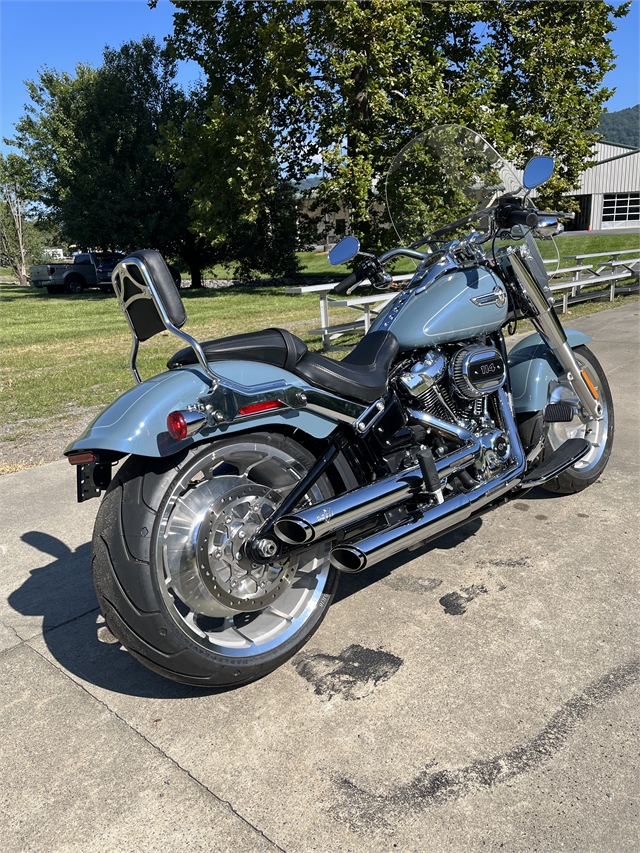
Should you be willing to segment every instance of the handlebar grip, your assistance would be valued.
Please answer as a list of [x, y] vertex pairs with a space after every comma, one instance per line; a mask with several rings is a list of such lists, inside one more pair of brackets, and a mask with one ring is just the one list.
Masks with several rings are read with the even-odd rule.
[[340, 282], [336, 286], [333, 291], [333, 292], [337, 294], [341, 294], [345, 292], [362, 280], [363, 276], [359, 274], [360, 270], [358, 270]]
[[519, 225], [534, 229], [538, 224], [538, 215], [534, 212], [516, 208], [509, 211], [508, 212], [506, 217], [509, 225]]

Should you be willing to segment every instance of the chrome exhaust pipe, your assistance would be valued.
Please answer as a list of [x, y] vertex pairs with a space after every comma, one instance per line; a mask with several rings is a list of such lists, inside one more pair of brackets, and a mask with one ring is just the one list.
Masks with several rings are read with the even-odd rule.
[[514, 461], [510, 468], [497, 477], [464, 494], [454, 496], [443, 503], [428, 508], [418, 516], [395, 527], [374, 534], [358, 542], [342, 545], [331, 550], [330, 557], [331, 564], [338, 570], [351, 573], [361, 571], [400, 551], [417, 545], [423, 541], [440, 535], [450, 528], [458, 525], [482, 507], [514, 488], [525, 471], [526, 460], [504, 389], [500, 389], [498, 393], [502, 420], [510, 437]]
[[[280, 540], [293, 545], [303, 545], [327, 536], [336, 531], [400, 503], [423, 486], [423, 480], [420, 467], [416, 465], [389, 477], [377, 481], [348, 493], [315, 505], [298, 513], [284, 516], [275, 523], [274, 530]], [[441, 479], [471, 464], [482, 449], [474, 434], [465, 429], [420, 412], [409, 411], [412, 417], [442, 435], [463, 441], [465, 446], [435, 461], [436, 468]]]

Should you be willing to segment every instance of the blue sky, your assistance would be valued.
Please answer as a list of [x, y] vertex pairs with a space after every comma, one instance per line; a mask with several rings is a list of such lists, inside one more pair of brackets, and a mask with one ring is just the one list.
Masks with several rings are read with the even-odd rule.
[[[0, 98], [0, 137], [12, 135], [12, 126], [22, 114], [26, 96], [23, 80], [36, 78], [39, 67], [46, 65], [60, 71], [73, 72], [77, 62], [84, 62], [99, 66], [104, 46], [118, 47], [123, 42], [150, 34], [161, 40], [172, 30], [173, 5], [167, 0], [159, 0], [156, 9], [149, 9], [145, 0], [0, 0]], [[613, 46], [618, 59], [618, 67], [606, 77], [605, 84], [618, 90], [607, 106], [610, 112], [632, 106], [640, 102], [640, 0], [633, 0], [631, 13], [619, 23], [620, 29], [613, 34]], [[197, 77], [198, 69], [194, 63], [182, 63], [179, 81], [185, 85]]]

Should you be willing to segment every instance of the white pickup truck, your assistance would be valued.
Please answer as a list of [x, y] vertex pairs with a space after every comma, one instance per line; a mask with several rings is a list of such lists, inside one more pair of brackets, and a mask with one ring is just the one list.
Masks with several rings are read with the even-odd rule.
[[85, 288], [98, 287], [105, 292], [111, 292], [111, 272], [117, 262], [123, 255], [110, 252], [106, 253], [98, 253], [90, 252], [75, 255], [72, 263], [53, 263], [31, 266], [29, 270], [29, 279], [32, 286], [41, 288], [45, 286], [49, 293], [82, 293]]

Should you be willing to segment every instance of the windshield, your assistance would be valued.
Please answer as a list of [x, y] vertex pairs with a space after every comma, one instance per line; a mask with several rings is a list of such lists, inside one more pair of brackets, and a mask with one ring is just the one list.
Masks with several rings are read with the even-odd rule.
[[389, 170], [385, 183], [386, 203], [391, 223], [401, 243], [406, 244], [414, 242], [447, 224], [491, 206], [500, 196], [522, 193], [523, 187], [517, 173], [483, 136], [461, 125], [443, 125], [422, 133], [406, 145], [395, 158]]

